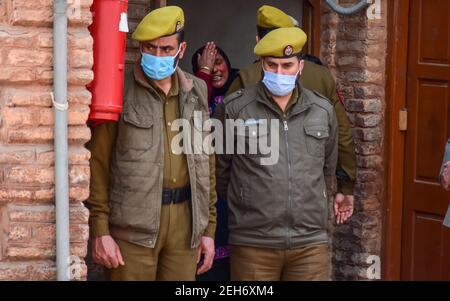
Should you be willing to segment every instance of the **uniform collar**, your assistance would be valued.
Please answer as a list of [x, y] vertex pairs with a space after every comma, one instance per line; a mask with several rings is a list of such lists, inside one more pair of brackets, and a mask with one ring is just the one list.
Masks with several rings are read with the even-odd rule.
[[[287, 106], [290, 106], [289, 111], [287, 111], [288, 115], [296, 114], [304, 111], [310, 107], [312, 103], [306, 96], [305, 98], [305, 93], [302, 92], [304, 88], [301, 84], [297, 81], [296, 85], [290, 100]], [[272, 97], [262, 82], [258, 84], [257, 96], [258, 94], [257, 101], [262, 103], [283, 114], [281, 109]], [[293, 96], [296, 99], [292, 99]]]

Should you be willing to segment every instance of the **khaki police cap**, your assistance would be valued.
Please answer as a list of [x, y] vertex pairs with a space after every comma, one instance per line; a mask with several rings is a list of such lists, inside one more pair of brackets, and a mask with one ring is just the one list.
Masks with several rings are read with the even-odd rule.
[[257, 26], [265, 28], [274, 28], [291, 27], [295, 26], [293, 19], [288, 15], [281, 10], [275, 7], [267, 5], [263, 5], [258, 9], [257, 14]]
[[307, 40], [307, 36], [304, 31], [297, 27], [291, 27], [289, 28], [279, 28], [274, 30], [270, 32], [261, 39], [257, 44], [254, 49], [254, 53], [258, 56], [263, 57], [277, 57], [281, 58], [294, 56], [300, 52], [305, 44]]
[[153, 40], [157, 38], [174, 34], [182, 30], [184, 26], [184, 12], [180, 7], [176, 6], [168, 6], [153, 10], [148, 14], [144, 17], [137, 27], [132, 36], [132, 38], [140, 42], [145, 41]]

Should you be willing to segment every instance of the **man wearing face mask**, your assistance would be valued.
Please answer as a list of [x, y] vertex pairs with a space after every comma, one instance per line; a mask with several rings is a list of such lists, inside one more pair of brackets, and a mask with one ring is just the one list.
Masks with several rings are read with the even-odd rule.
[[[184, 119], [193, 127], [189, 130], [194, 131], [193, 118], [196, 111], [205, 119], [209, 116], [206, 86], [204, 82], [183, 71], [177, 66], [179, 60], [183, 58], [186, 48], [183, 35], [184, 15], [181, 7], [169, 6], [151, 11], [139, 24], [132, 36], [139, 43], [141, 54], [133, 69], [126, 73], [123, 100], [123, 111], [118, 123], [108, 122], [95, 128], [89, 146], [91, 153], [91, 189], [87, 205], [90, 210], [90, 224], [92, 240], [92, 256], [94, 261], [106, 267], [106, 277], [111, 280], [195, 280], [195, 275], [204, 273], [210, 268], [214, 257], [214, 236], [216, 224], [215, 158], [205, 153], [186, 153], [173, 149], [172, 140], [181, 130], [172, 126], [176, 119]], [[182, 141], [185, 146], [190, 141]]]
[[[356, 179], [356, 160], [355, 149], [351, 126], [344, 108], [336, 91], [336, 84], [331, 74], [327, 68], [305, 60], [303, 74], [298, 79], [303, 86], [310, 90], [316, 91], [325, 96], [335, 108], [338, 124], [339, 137], [338, 142], [337, 188], [336, 201], [345, 205], [340, 207], [340, 211], [335, 211], [337, 223], [341, 224], [347, 221], [353, 213], [354, 203], [353, 191]], [[267, 5], [263, 5], [258, 9], [256, 17], [257, 23], [257, 41], [264, 37], [268, 32], [278, 28], [291, 27], [298, 26], [295, 20], [281, 10], [275, 7]], [[241, 70], [229, 89], [227, 95], [240, 89], [249, 87], [257, 83], [261, 80], [263, 75], [260, 61], [255, 63]]]
[[[325, 97], [302, 86], [296, 78], [302, 74], [304, 62], [301, 58], [301, 50], [307, 39], [306, 34], [297, 27], [274, 29], [258, 42], [254, 50], [255, 54], [261, 58], [261, 67], [264, 74], [263, 79], [256, 85], [236, 92], [225, 98], [221, 120], [243, 120], [245, 124], [272, 124], [275, 120], [280, 126], [258, 127], [258, 131], [237, 131], [231, 149], [237, 145], [241, 137], [249, 146], [251, 142], [261, 148], [261, 139], [280, 142], [271, 149], [279, 152], [278, 160], [269, 164], [261, 164], [263, 158], [268, 157], [262, 152], [250, 153], [247, 145], [245, 153], [217, 155], [217, 191], [227, 197], [229, 209], [229, 243], [231, 247], [231, 280], [273, 281], [284, 280], [329, 280], [329, 264], [327, 225], [328, 218], [327, 181], [335, 176], [338, 150], [338, 127], [334, 108]], [[230, 127], [226, 127], [225, 135], [229, 136]], [[278, 140], [272, 139], [277, 134]], [[231, 139], [223, 141], [231, 143]]]

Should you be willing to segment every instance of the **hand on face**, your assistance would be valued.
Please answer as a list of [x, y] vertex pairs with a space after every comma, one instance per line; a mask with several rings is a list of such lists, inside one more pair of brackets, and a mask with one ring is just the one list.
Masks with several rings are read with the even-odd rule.
[[199, 53], [197, 60], [199, 68], [202, 72], [209, 74], [212, 74], [215, 62], [216, 54], [217, 54], [217, 50], [215, 45], [214, 42], [207, 42], [201, 55]]

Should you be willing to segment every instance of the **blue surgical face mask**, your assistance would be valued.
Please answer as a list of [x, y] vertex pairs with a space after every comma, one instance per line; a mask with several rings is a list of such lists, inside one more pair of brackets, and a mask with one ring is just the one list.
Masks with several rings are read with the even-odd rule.
[[284, 96], [290, 93], [295, 87], [297, 76], [301, 69], [294, 75], [287, 75], [275, 73], [267, 71], [263, 69], [264, 73], [264, 77], [262, 81], [271, 94], [278, 96]]
[[178, 51], [174, 56], [154, 56], [150, 54], [141, 51], [142, 56], [141, 63], [142, 68], [145, 74], [150, 78], [155, 80], [159, 80], [164, 79], [172, 75], [175, 71], [178, 64], [178, 59], [175, 64], [175, 59], [176, 59], [181, 49], [181, 45]]

